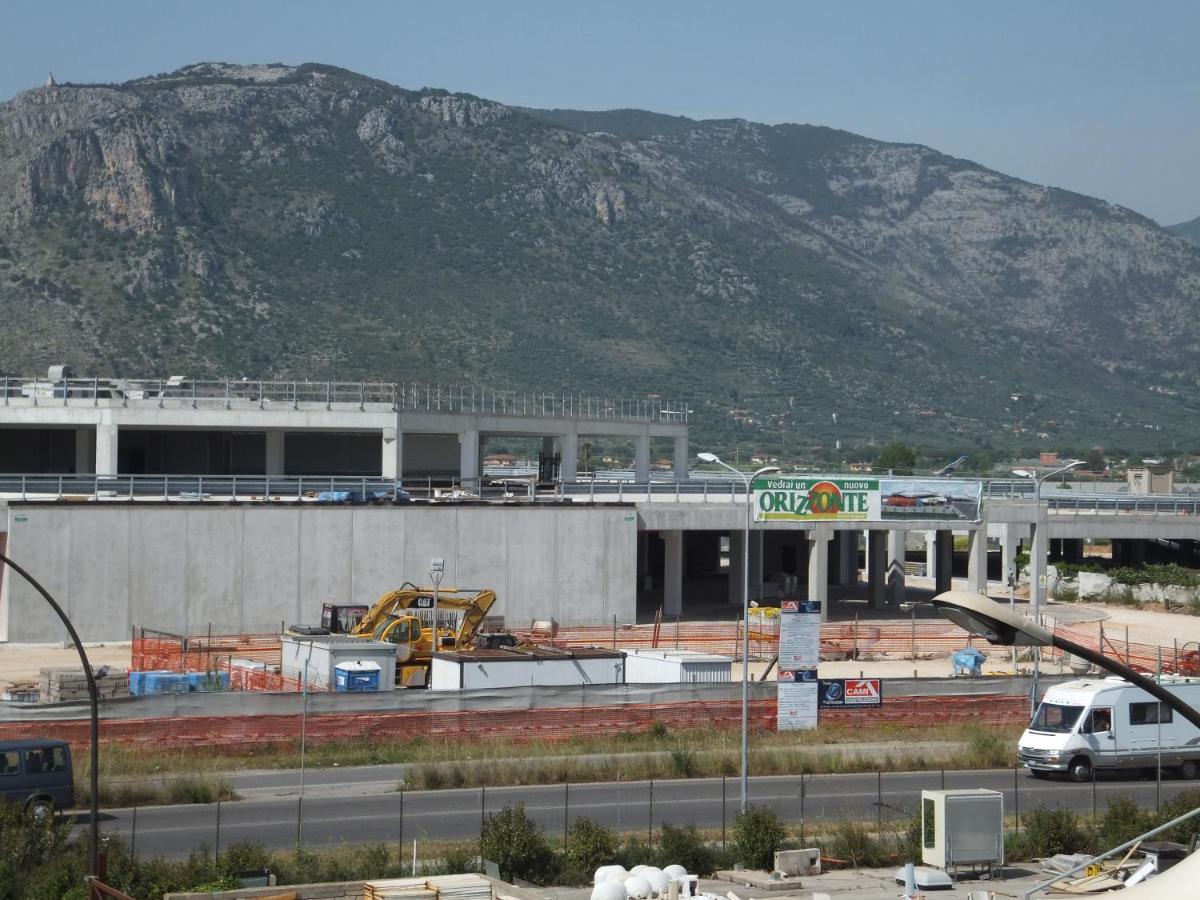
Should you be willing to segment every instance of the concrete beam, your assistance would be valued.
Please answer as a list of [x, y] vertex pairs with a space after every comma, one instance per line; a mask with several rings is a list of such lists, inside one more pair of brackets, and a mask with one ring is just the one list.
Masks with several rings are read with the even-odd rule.
[[647, 432], [637, 435], [634, 440], [635, 450], [635, 481], [639, 483], [645, 483], [649, 481], [650, 459], [650, 436]]
[[665, 617], [672, 618], [682, 614], [683, 552], [683, 532], [676, 530], [661, 533], [664, 543], [664, 568], [663, 611]]
[[887, 572], [886, 576], [887, 596], [887, 604], [897, 606], [905, 600], [905, 574], [904, 565], [906, 554], [905, 532], [890, 530], [887, 533]]
[[285, 432], [278, 429], [270, 429], [265, 434], [265, 462], [264, 473], [269, 476], [281, 476], [285, 474]]
[[969, 533], [968, 572], [968, 588], [970, 592], [987, 595], [987, 534], [986, 527], [982, 527]]
[[114, 424], [107, 424], [101, 423], [96, 426], [95, 474], [100, 475], [118, 475], [118, 426]]
[[381, 429], [381, 477], [399, 480], [403, 479], [403, 434], [396, 427]]
[[829, 613], [829, 601], [828, 590], [829, 550], [828, 543], [832, 536], [831, 532], [817, 527], [808, 533], [808, 600], [821, 602], [821, 621], [827, 621]]

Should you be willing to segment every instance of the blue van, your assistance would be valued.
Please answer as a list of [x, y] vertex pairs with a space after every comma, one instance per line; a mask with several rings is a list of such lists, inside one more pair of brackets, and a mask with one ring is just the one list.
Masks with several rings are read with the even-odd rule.
[[29, 739], [12, 741], [0, 741], [0, 798], [32, 810], [40, 818], [75, 806], [72, 759], [69, 745], [64, 741], [48, 739]]

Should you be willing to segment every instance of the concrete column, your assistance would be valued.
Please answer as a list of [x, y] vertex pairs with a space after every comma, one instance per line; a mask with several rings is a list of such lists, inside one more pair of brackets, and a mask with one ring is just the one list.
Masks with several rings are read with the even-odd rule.
[[75, 474], [87, 473], [91, 471], [91, 453], [92, 439], [91, 430], [85, 427], [75, 428]]
[[935, 574], [935, 591], [939, 593], [950, 590], [952, 585], [954, 538], [953, 530], [937, 530], [935, 540], [936, 569]]
[[281, 476], [285, 474], [285, 433], [279, 429], [268, 429], [265, 434], [265, 460], [264, 473], [269, 476]]
[[968, 588], [970, 592], [987, 595], [987, 536], [986, 523], [982, 523], [980, 528], [969, 533], [968, 574]]
[[932, 579], [936, 579], [937, 563], [937, 559], [935, 545], [937, 531], [929, 531], [925, 533], [926, 549], [926, 556], [925, 577]]
[[750, 598], [761, 602], [763, 598], [764, 552], [764, 532], [759, 530], [751, 530], [750, 535]]
[[460, 451], [460, 480], [467, 486], [473, 489], [479, 487], [480, 468], [480, 438], [478, 430], [467, 430], [459, 433]]
[[683, 533], [679, 530], [669, 530], [661, 532], [664, 543], [664, 568], [663, 613], [665, 617], [672, 619], [682, 613], [683, 539]]
[[1007, 583], [1011, 571], [1016, 578], [1020, 573], [1015, 571], [1016, 556], [1019, 551], [1020, 543], [1019, 530], [1023, 527], [1012, 523], [1004, 525], [1002, 541], [1002, 579]]
[[635, 436], [635, 481], [639, 483], [645, 483], [649, 481], [650, 463], [650, 438], [648, 434]]
[[830, 531], [818, 528], [808, 532], [808, 600], [821, 601], [821, 621], [827, 621], [829, 613], [828, 579], [829, 569], [829, 550], [828, 543], [832, 536]]
[[860, 530], [838, 531], [838, 570], [837, 583], [843, 586], [850, 586], [856, 584], [858, 579], [858, 563]]
[[1041, 613], [1041, 609], [1034, 610], [1034, 598], [1040, 596], [1043, 604], [1046, 599], [1047, 576], [1048, 524], [1034, 524], [1031, 529], [1030, 564], [1030, 614]]
[[1071, 538], [1062, 540], [1062, 553], [1064, 561], [1075, 563], [1081, 563], [1084, 557], [1084, 539]]
[[566, 433], [559, 436], [558, 440], [560, 460], [560, 479], [564, 482], [572, 482], [576, 480], [577, 474], [578, 446], [578, 436], [574, 433]]
[[887, 584], [887, 530], [869, 530], [867, 538], [867, 562], [870, 605], [872, 609], [883, 609], [886, 604], [887, 596], [886, 592]]
[[738, 607], [742, 606], [743, 571], [743, 548], [744, 533], [740, 529], [729, 532], [729, 564], [728, 569], [729, 575], [728, 596], [729, 604]]
[[674, 438], [674, 475], [677, 480], [686, 480], [688, 476], [690, 463], [688, 439], [686, 435]]
[[97, 424], [96, 432], [95, 475], [116, 475], [118, 467], [118, 426], [114, 424]]
[[898, 606], [905, 598], [905, 577], [904, 564], [906, 557], [906, 532], [893, 529], [887, 531], [887, 604]]
[[403, 432], [398, 428], [384, 428], [382, 432], [381, 451], [381, 476], [386, 479], [403, 480]]

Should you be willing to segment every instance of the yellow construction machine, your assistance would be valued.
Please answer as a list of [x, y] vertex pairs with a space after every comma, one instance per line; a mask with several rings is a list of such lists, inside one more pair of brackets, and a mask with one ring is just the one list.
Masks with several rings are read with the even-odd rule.
[[[498, 598], [493, 590], [422, 587], [407, 585], [384, 594], [365, 614], [349, 633], [355, 637], [391, 643], [396, 646], [396, 685], [406, 687], [429, 687], [433, 651], [452, 651], [474, 649], [483, 621]], [[489, 646], [513, 640], [507, 635], [490, 636]]]

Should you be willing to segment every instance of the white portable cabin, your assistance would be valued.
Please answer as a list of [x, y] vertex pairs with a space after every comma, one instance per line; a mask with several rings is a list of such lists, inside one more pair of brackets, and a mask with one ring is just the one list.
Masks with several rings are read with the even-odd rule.
[[689, 650], [636, 650], [626, 651], [626, 663], [625, 682], [631, 684], [654, 683], [727, 682], [731, 680], [732, 658]]
[[337, 668], [342, 665], [357, 662], [370, 662], [379, 665], [379, 690], [394, 690], [396, 663], [396, 645], [343, 635], [306, 636], [285, 634], [281, 638], [281, 671], [284, 676], [304, 682], [313, 690], [335, 690]]
[[525, 651], [506, 649], [438, 652], [433, 654], [431, 680], [432, 690], [462, 690], [542, 686], [620, 684], [624, 682], [624, 656], [621, 652], [595, 648], [580, 648], [571, 650], [552, 650], [544, 649]]
[[[1094, 769], [1141, 769], [1161, 766], [1179, 769], [1186, 779], [1200, 776], [1200, 730], [1149, 694], [1118, 677], [1080, 679], [1050, 688], [1044, 695], [1032, 721], [1019, 740], [1018, 758], [1036, 777], [1045, 777], [1054, 772], [1066, 773], [1079, 782], [1092, 779]], [[1159, 679], [1160, 685], [1189, 705], [1200, 709], [1200, 679], [1169, 676]]]

